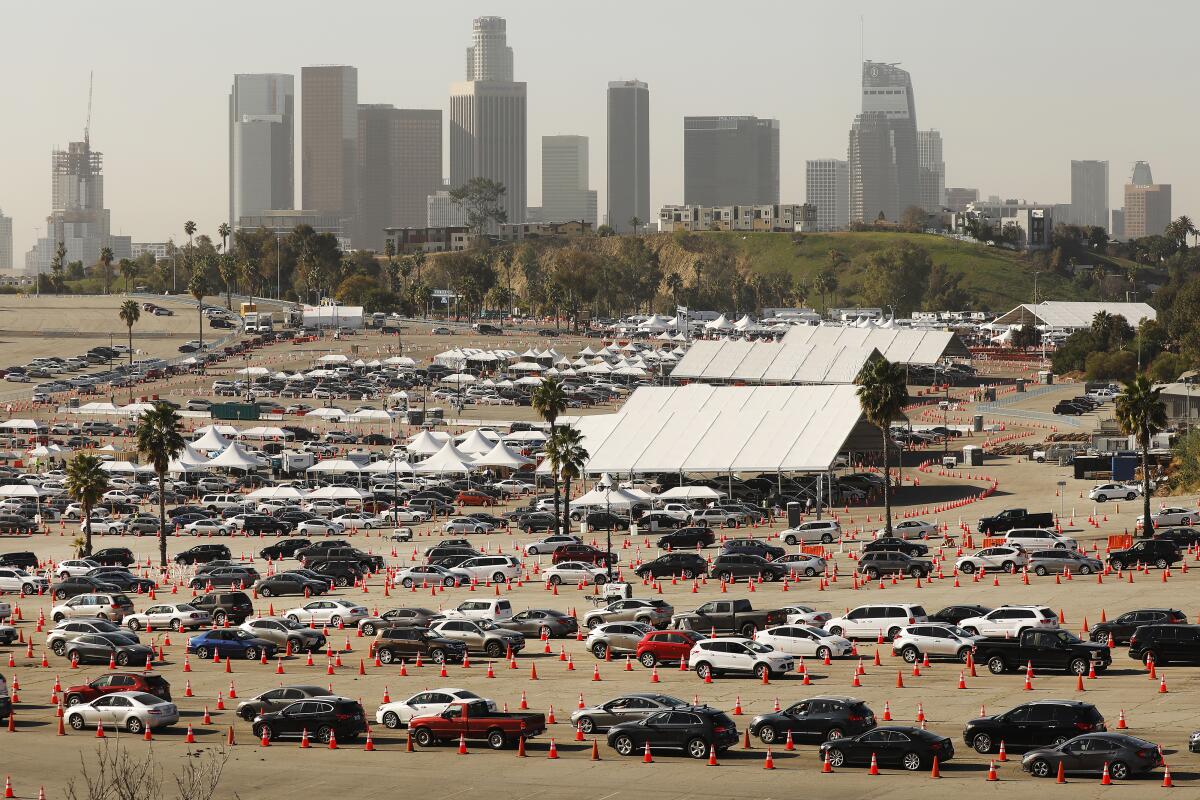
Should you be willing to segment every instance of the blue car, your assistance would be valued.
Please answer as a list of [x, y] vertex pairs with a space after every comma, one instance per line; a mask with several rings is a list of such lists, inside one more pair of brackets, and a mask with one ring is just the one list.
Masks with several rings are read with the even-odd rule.
[[201, 659], [209, 659], [216, 655], [222, 658], [243, 658], [249, 660], [259, 660], [265, 652], [268, 658], [273, 657], [277, 649], [276, 645], [268, 641], [254, 636], [246, 631], [238, 629], [218, 629], [205, 631], [188, 639], [187, 652]]

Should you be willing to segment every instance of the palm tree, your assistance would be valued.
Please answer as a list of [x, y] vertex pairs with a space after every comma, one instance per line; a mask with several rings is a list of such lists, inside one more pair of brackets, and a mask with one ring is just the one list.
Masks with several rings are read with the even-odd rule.
[[829, 289], [827, 277], [825, 273], [821, 273], [814, 279], [813, 286], [814, 290], [817, 291], [821, 299], [822, 308], [823, 312], [826, 308], [825, 296]]
[[[544, 378], [531, 394], [531, 406], [551, 427], [552, 438], [556, 420], [567, 407], [567, 398], [562, 385], [558, 380], [551, 378]], [[554, 483], [554, 506], [555, 518], [558, 518], [560, 509], [559, 478], [557, 466], [552, 460], [551, 465], [552, 478]]]
[[185, 234], [189, 237], [189, 247], [192, 247], [192, 239], [198, 227], [194, 221], [189, 220], [185, 222], [184, 227]]
[[673, 306], [677, 308], [679, 303], [679, 294], [683, 287], [683, 279], [678, 273], [674, 272], [665, 277], [665, 284], [667, 289], [671, 294]]
[[1167, 424], [1165, 404], [1161, 398], [1162, 388], [1155, 388], [1146, 375], [1138, 375], [1126, 384], [1122, 392], [1115, 400], [1115, 414], [1125, 435], [1134, 435], [1141, 451], [1143, 478], [1143, 537], [1153, 536], [1153, 525], [1151, 521], [1149, 454], [1151, 436], [1166, 428]]
[[103, 247], [100, 252], [99, 261], [101, 265], [102, 278], [104, 283], [105, 293], [110, 293], [113, 276], [112, 269], [112, 263], [114, 259], [114, 255], [111, 247]]
[[889, 461], [891, 440], [890, 425], [893, 420], [902, 417], [904, 407], [910, 403], [903, 366], [880, 358], [867, 364], [857, 378], [857, 393], [863, 413], [869, 422], [878, 428], [882, 434], [884, 480], [885, 536], [892, 536], [892, 523]]
[[84, 542], [82, 554], [85, 557], [92, 555], [92, 538], [91, 513], [93, 508], [102, 498], [109, 487], [109, 475], [101, 468], [102, 462], [95, 454], [77, 453], [67, 465], [65, 483], [68, 494], [81, 504], [84, 523]]
[[181, 420], [174, 408], [165, 402], [157, 402], [151, 409], [143, 413], [138, 422], [135, 435], [138, 452], [153, 466], [158, 478], [160, 525], [159, 535], [160, 565], [165, 568], [167, 564], [167, 528], [165, 508], [165, 480], [170, 461], [183, 451], [185, 444], [181, 431]]
[[219, 274], [224, 285], [227, 297], [227, 309], [232, 311], [231, 298], [232, 291], [236, 288], [239, 271], [238, 264], [232, 255], [226, 253], [220, 257], [218, 268]]
[[222, 251], [228, 254], [228, 241], [231, 231], [231, 229], [228, 223], [223, 222], [218, 227], [218, 233], [222, 240]]
[[200, 345], [198, 355], [202, 372], [204, 367], [203, 338], [203, 299], [207, 290], [207, 282], [203, 269], [192, 272], [187, 288], [190, 294], [196, 299], [198, 307], [199, 333], [199, 341]]
[[131, 279], [137, 276], [137, 267], [135, 263], [128, 259], [121, 259], [118, 265], [118, 269], [125, 281], [125, 294], [129, 293]]
[[[132, 334], [132, 326], [140, 320], [140, 308], [137, 302], [132, 300], [127, 300], [122, 303], [119, 312], [119, 318], [127, 325], [129, 341], [129, 363], [132, 376], [133, 357]], [[132, 404], [132, 382], [130, 382], [130, 401]]]
[[564, 494], [566, 501], [562, 510], [562, 529], [565, 534], [570, 532], [570, 489], [572, 480], [580, 477], [585, 463], [590, 456], [583, 446], [583, 438], [578, 430], [568, 425], [564, 425], [555, 429], [546, 447], [548, 459], [553, 454], [553, 464], [557, 465], [558, 476], [562, 481]]

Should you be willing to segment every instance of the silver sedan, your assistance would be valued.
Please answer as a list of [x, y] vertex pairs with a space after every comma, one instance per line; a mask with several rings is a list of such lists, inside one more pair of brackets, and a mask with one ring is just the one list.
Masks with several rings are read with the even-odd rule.
[[74, 731], [99, 726], [123, 728], [133, 735], [143, 733], [147, 727], [153, 729], [175, 724], [179, 719], [179, 712], [174, 704], [144, 692], [129, 691], [106, 694], [90, 702], [73, 706], [67, 712], [66, 722]]

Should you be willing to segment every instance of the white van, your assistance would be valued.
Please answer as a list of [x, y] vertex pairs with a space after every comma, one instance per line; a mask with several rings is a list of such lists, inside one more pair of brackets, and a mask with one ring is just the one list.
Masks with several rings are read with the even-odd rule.
[[236, 506], [241, 506], [247, 502], [245, 496], [238, 494], [207, 494], [202, 497], [200, 504], [212, 512], [221, 511], [228, 508]]
[[929, 621], [925, 610], [921, 605], [901, 604], [878, 604], [857, 607], [841, 617], [835, 617], [825, 622], [825, 627], [830, 633], [848, 638], [875, 638], [881, 635], [887, 640], [894, 639], [906, 626]]
[[831, 519], [805, 521], [796, 527], [783, 530], [780, 535], [786, 545], [793, 546], [800, 544], [829, 544], [841, 539], [842, 533], [839, 522]]

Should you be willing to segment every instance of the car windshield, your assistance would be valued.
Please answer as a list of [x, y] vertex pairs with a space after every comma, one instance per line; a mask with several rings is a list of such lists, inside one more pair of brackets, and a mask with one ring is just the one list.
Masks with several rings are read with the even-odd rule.
[[1082, 640], [1077, 637], [1073, 634], [1067, 631], [1061, 629], [1054, 632], [1059, 641], [1066, 644], [1079, 644]]
[[301, 630], [306, 627], [299, 624], [299, 622], [286, 618], [276, 620], [288, 630]]
[[963, 629], [957, 626], [948, 625], [944, 626], [949, 630], [955, 635], [961, 637], [970, 637], [973, 635]]
[[501, 628], [492, 622], [488, 620], [481, 620], [477, 623], [481, 629], [486, 630], [498, 630]]
[[746, 647], [755, 652], [765, 653], [773, 651], [774, 648], [768, 645], [753, 641], [744, 642]]

